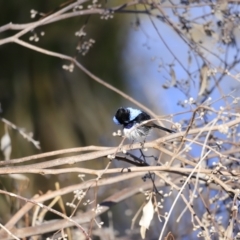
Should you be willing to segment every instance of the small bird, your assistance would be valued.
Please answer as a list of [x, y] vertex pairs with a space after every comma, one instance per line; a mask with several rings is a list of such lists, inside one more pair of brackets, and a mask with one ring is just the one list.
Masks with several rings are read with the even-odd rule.
[[172, 130], [158, 125], [154, 123], [150, 122], [146, 123], [147, 124], [142, 124], [143, 122], [151, 119], [151, 118], [146, 112], [128, 107], [126, 108], [120, 107], [117, 111], [114, 117], [113, 118], [114, 123], [123, 126], [123, 131], [125, 136], [131, 140], [136, 140], [140, 141], [145, 140], [145, 139], [149, 134], [151, 129], [153, 128], [157, 128], [170, 133], [176, 132]]

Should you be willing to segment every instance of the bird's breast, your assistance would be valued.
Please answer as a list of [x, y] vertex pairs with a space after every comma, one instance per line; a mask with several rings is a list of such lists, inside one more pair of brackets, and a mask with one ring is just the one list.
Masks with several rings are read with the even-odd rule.
[[124, 127], [123, 131], [125, 136], [131, 140], [142, 140], [147, 137], [148, 133], [149, 135], [150, 128], [143, 126], [137, 127], [138, 124], [136, 124], [130, 128], [128, 128]]

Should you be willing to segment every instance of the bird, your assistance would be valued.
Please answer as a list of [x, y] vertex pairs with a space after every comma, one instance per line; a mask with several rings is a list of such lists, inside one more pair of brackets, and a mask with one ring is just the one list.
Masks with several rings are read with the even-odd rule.
[[175, 133], [175, 131], [158, 125], [152, 122], [144, 123], [143, 122], [151, 119], [150, 115], [143, 111], [138, 109], [136, 109], [129, 107], [120, 107], [113, 118], [114, 123], [118, 125], [122, 125], [124, 134], [128, 139], [135, 141], [135, 140], [140, 141], [145, 141], [146, 138], [149, 134], [151, 129], [153, 128], [157, 128], [164, 131], [171, 133]]

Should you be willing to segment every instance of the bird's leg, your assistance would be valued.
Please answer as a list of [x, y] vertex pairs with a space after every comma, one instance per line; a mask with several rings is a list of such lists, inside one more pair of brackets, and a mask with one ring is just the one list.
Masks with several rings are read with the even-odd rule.
[[146, 138], [144, 138], [143, 141], [140, 142], [141, 148], [142, 149], [144, 149], [144, 145], [146, 141]]

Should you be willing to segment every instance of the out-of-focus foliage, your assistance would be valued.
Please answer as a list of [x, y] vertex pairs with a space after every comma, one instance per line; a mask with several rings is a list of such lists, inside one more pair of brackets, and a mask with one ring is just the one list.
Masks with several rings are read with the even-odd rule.
[[[92, 80], [76, 68], [72, 73], [63, 69], [62, 66], [68, 62], [36, 52], [14, 44], [9, 44], [0, 47], [0, 64], [1, 68], [0, 77], [0, 102], [3, 116], [29, 132], [33, 132], [34, 139], [40, 141], [41, 150], [37, 149], [13, 130], [9, 130], [9, 134], [12, 135], [12, 158], [22, 157], [38, 153], [79, 146], [96, 145], [114, 145], [115, 139], [111, 139], [114, 127], [111, 120], [120, 99], [117, 95]], [[119, 36], [120, 28], [124, 28], [122, 16], [117, 16], [111, 21], [101, 20], [99, 16], [83, 16], [58, 22], [41, 27], [23, 37], [27, 41], [36, 34], [40, 38], [38, 42], [32, 42], [38, 46], [75, 57], [78, 38], [75, 34], [85, 24], [86, 39], [95, 39], [94, 47], [84, 56], [78, 55], [79, 61], [95, 74], [118, 87], [124, 87], [122, 76], [121, 51], [124, 46], [126, 37], [123, 30]], [[34, 1], [0, 2], [0, 8], [2, 12], [0, 18], [0, 26], [10, 22], [22, 24], [32, 22], [30, 11], [34, 9], [43, 13], [47, 13], [59, 7], [63, 1], [52, 2], [48, 1]], [[46, 177], [36, 175], [31, 177], [26, 192], [34, 194], [40, 190], [44, 192], [54, 187], [55, 181], [59, 181], [62, 186], [79, 181], [76, 175], [62, 176], [58, 177], [54, 176]], [[12, 35], [16, 31], [0, 32], [0, 38]], [[103, 162], [99, 161], [94, 164], [96, 168], [103, 166]], [[5, 177], [1, 179], [4, 185], [10, 180]], [[0, 130], [1, 135], [5, 134], [3, 123]], [[1, 212], [2, 219], [6, 217], [5, 213]], [[35, 16], [36, 21], [42, 16]], [[2, 207], [0, 211], [4, 211], [7, 209]], [[5, 159], [2, 154], [1, 159]]]

